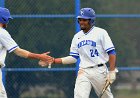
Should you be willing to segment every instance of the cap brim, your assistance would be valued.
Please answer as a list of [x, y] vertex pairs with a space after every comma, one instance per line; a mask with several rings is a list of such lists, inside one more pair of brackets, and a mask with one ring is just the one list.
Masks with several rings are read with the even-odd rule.
[[9, 17], [9, 19], [14, 19], [11, 17]]
[[81, 16], [77, 16], [77, 18], [89, 19], [92, 19], [89, 17]]

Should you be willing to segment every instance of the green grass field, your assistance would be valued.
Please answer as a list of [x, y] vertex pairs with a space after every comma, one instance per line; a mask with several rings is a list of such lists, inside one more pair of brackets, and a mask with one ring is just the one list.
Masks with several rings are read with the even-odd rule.
[[140, 98], [140, 90], [134, 90], [136, 91], [130, 90], [120, 90], [116, 92], [118, 94], [115, 94], [115, 98]]

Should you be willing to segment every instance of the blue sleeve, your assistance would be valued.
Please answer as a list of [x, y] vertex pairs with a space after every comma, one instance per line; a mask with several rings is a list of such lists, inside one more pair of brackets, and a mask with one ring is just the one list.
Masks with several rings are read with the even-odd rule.
[[78, 56], [70, 55], [76, 59], [78, 59], [80, 57]]
[[111, 54], [116, 55], [116, 52], [114, 48], [113, 50], [111, 50], [107, 52], [109, 56]]

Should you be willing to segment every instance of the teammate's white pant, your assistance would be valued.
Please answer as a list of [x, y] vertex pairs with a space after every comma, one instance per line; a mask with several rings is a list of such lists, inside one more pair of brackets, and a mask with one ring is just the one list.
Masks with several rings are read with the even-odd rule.
[[[74, 98], [89, 98], [90, 92], [92, 87], [93, 87], [97, 95], [98, 95], [98, 97], [101, 92], [103, 88], [105, 83], [108, 70], [106, 66], [103, 66], [99, 67], [97, 66], [93, 68], [81, 69], [79, 70], [78, 75], [76, 81], [74, 92]], [[103, 95], [102, 98], [113, 98], [113, 96], [111, 92], [110, 88], [109, 86]]]
[[2, 78], [2, 72], [0, 68], [0, 98], [7, 98], [7, 95], [5, 89], [3, 85]]

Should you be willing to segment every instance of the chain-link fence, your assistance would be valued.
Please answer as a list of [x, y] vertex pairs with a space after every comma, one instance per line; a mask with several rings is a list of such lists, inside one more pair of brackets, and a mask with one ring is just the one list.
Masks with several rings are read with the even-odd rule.
[[[73, 71], [61, 71], [63, 70], [57, 71], [48, 71], [50, 72], [44, 71], [28, 71], [28, 73], [26, 69], [26, 71], [12, 71], [8, 72], [6, 82], [6, 89], [8, 93], [9, 98], [71, 98], [73, 96], [73, 92], [75, 76], [75, 72]], [[64, 74], [67, 74], [67, 76], [64, 76]]]
[[[140, 80], [139, 71], [137, 70], [140, 65], [140, 48], [139, 44], [140, 40], [139, 38], [140, 34], [139, 32], [140, 30], [139, 26], [140, 20], [140, 14], [139, 5], [140, 1], [136, 0], [74, 0], [0, 0], [0, 6], [5, 6], [10, 10], [12, 15], [14, 19], [10, 21], [7, 29], [13, 38], [18, 44], [20, 47], [36, 53], [42, 53], [47, 51], [51, 51], [51, 56], [58, 57], [62, 57], [68, 55], [71, 41], [78, 28], [75, 19], [76, 14], [80, 7], [89, 7], [94, 8], [97, 15], [96, 25], [103, 28], [107, 30], [113, 41], [116, 47], [117, 55], [117, 66], [122, 67], [137, 67], [134, 69], [122, 69], [118, 75], [117, 81], [112, 85], [112, 91], [116, 98], [140, 98], [140, 93], [139, 95], [140, 87]], [[12, 54], [8, 54], [6, 61], [6, 68], [2, 70], [5, 75], [5, 85], [7, 92], [9, 98], [73, 98], [75, 80], [76, 76], [75, 69], [75, 65], [69, 65], [71, 66], [63, 65], [54, 65], [53, 69], [41, 68], [38, 65], [38, 61], [34, 60], [29, 60], [18, 57]], [[92, 92], [89, 98], [96, 98], [96, 94]]]

